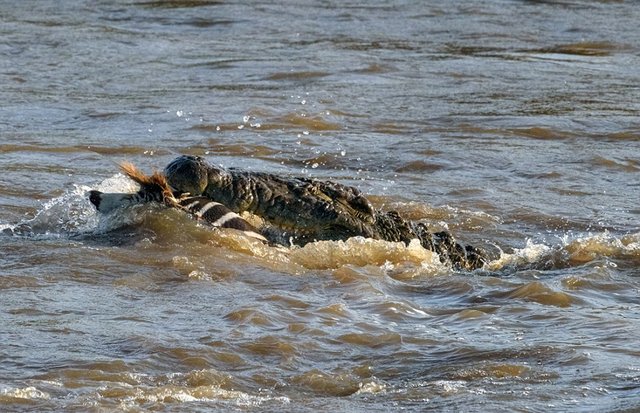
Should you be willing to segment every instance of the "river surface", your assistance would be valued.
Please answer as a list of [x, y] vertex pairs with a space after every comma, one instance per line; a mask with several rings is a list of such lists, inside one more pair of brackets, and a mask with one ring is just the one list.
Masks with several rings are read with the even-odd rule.
[[[446, 411], [483, 412], [631, 412], [640, 410], [640, 48], [638, 1], [551, 0], [547, 1], [235, 1], [42, 1], [0, 3], [0, 410], [4, 412], [199, 412], [222, 411], [327, 412]], [[486, 248], [492, 261], [475, 272], [455, 271], [421, 247], [356, 238], [343, 242], [314, 242], [302, 248], [279, 249], [259, 244], [231, 230], [211, 230], [176, 210], [146, 205], [99, 217], [87, 199], [86, 190], [135, 191], [135, 185], [118, 172], [118, 162], [130, 161], [147, 173], [161, 169], [179, 154], [202, 155], [215, 165], [333, 180], [360, 188], [376, 206], [454, 234], [458, 241]]]

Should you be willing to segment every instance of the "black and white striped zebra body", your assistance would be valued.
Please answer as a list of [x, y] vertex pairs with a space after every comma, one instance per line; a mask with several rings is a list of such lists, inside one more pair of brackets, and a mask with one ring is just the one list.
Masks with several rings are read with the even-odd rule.
[[253, 226], [239, 215], [232, 211], [222, 204], [211, 200], [205, 197], [186, 197], [178, 200], [179, 205], [198, 219], [204, 221], [210, 225], [216, 227], [235, 229], [243, 232], [248, 236], [267, 242], [266, 238], [257, 232]]

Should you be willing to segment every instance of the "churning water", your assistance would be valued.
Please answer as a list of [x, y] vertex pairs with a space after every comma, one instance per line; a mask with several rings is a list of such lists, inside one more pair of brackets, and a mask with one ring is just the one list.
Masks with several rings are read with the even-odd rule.
[[[10, 412], [208, 411], [385, 412], [390, 410], [490, 412], [635, 411], [640, 408], [640, 230], [638, 201], [640, 168], [640, 10], [636, 1], [339, 1], [43, 1], [0, 4], [0, 410]], [[488, 249], [493, 261], [476, 272], [455, 271], [415, 244], [406, 245], [355, 238], [344, 242], [318, 242], [290, 250], [267, 247], [231, 231], [212, 231], [175, 210], [149, 205], [98, 217], [86, 197], [86, 190], [133, 191], [136, 187], [117, 171], [117, 163], [128, 159], [146, 172], [162, 168], [178, 154], [197, 154], [223, 166], [334, 180], [360, 188], [376, 206], [454, 233], [459, 241]]]

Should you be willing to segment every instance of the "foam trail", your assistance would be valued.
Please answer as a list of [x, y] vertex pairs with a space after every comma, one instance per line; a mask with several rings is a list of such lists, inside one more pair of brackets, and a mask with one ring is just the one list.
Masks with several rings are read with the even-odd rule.
[[615, 259], [640, 257], [640, 233], [626, 235], [619, 237], [613, 235], [607, 231], [601, 233], [584, 235], [573, 238], [566, 234], [560, 239], [560, 243], [555, 245], [549, 245], [534, 242], [528, 238], [524, 249], [515, 249], [513, 253], [500, 252], [500, 257], [488, 264], [486, 268], [493, 272], [510, 267], [548, 267], [557, 268], [577, 266], [602, 258]]
[[514, 249], [514, 252], [510, 254], [500, 251], [500, 257], [487, 264], [487, 268], [492, 271], [496, 271], [504, 268], [508, 266], [523, 266], [532, 264], [538, 262], [540, 259], [551, 251], [551, 247], [541, 244], [534, 243], [531, 239], [527, 239], [525, 247], [521, 249]]

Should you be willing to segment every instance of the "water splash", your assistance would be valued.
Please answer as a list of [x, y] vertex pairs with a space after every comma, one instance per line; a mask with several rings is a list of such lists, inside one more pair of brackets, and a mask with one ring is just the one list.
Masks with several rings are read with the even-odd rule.
[[487, 264], [487, 268], [492, 271], [497, 271], [509, 267], [521, 266], [537, 262], [552, 249], [548, 245], [534, 243], [531, 239], [527, 239], [525, 248], [519, 249], [515, 249], [513, 253], [506, 253], [501, 250], [500, 253], [500, 257]]
[[[393, 277], [405, 279], [452, 272], [441, 264], [436, 254], [423, 249], [416, 240], [408, 245], [356, 237], [345, 241], [323, 241], [313, 242], [301, 247], [276, 251], [272, 247], [245, 242], [240, 236], [223, 232], [211, 238], [198, 236], [202, 229], [196, 230], [186, 219], [182, 224], [190, 225], [184, 232], [205, 243], [213, 241], [219, 246], [289, 267], [295, 272], [317, 269], [334, 269], [350, 265], [361, 267], [371, 265], [380, 267]], [[0, 231], [8, 235], [34, 237], [38, 239], [68, 238], [85, 235], [100, 235], [128, 225], [149, 224], [163, 238], [176, 237], [176, 231], [165, 227], [177, 224], [171, 220], [172, 216], [165, 213], [149, 222], [149, 212], [158, 210], [146, 206], [117, 211], [107, 215], [97, 214], [86, 193], [93, 188], [81, 185], [76, 185], [60, 196], [44, 202], [34, 217], [15, 224], [0, 224]], [[485, 266], [484, 270], [495, 272], [521, 268], [561, 268], [581, 265], [605, 257], [614, 265], [613, 260], [630, 258], [634, 259], [640, 256], [640, 233], [618, 236], [606, 232], [576, 236], [564, 233], [556, 243], [538, 242], [528, 239], [525, 246], [508, 253], [501, 250], [499, 256]], [[135, 192], [139, 186], [122, 174], [118, 173], [104, 180], [95, 189], [105, 192]], [[156, 221], [172, 221], [165, 225], [152, 225]], [[178, 236], [176, 242], [185, 241], [184, 237]]]
[[591, 233], [574, 237], [568, 234], [564, 234], [556, 245], [548, 245], [544, 243], [537, 243], [528, 238], [525, 247], [521, 249], [516, 249], [511, 253], [500, 252], [500, 256], [486, 265], [486, 270], [497, 271], [512, 268], [520, 268], [528, 266], [558, 268], [578, 266], [600, 259], [607, 259], [612, 267], [617, 265], [611, 260], [634, 258], [640, 257], [640, 233], [631, 234], [623, 236], [616, 236], [607, 231], [595, 234]]
[[134, 192], [138, 189], [135, 183], [120, 173], [105, 180], [95, 188], [75, 184], [72, 189], [55, 198], [43, 202], [33, 218], [23, 220], [16, 224], [4, 224], [0, 226], [0, 231], [8, 235], [34, 237], [40, 239], [64, 238], [97, 232], [102, 232], [114, 227], [115, 221], [101, 220], [95, 209], [88, 199], [87, 193], [93, 188], [105, 192]]

